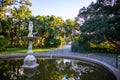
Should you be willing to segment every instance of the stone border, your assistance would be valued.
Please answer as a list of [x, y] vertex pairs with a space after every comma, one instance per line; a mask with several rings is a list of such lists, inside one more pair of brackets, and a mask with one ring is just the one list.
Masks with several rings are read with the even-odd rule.
[[[110, 65], [99, 60], [94, 59], [86, 57], [78, 56], [70, 55], [56, 54], [47, 54], [37, 53], [32, 54], [37, 57], [42, 57], [55, 58], [60, 58], [73, 59], [85, 61], [94, 63], [102, 66], [109, 70], [109, 71], [113, 73], [114, 76], [115, 74], [116, 80], [120, 80], [120, 78], [119, 73], [120, 75], [120, 70], [115, 68]], [[19, 58], [23, 58], [28, 54], [8, 54], [6, 55], [0, 55], [0, 59], [6, 59]]]

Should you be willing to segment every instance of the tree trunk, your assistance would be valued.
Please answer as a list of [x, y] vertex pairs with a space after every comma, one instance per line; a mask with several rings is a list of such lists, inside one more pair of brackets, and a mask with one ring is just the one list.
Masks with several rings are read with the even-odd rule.
[[107, 37], [105, 38], [112, 44], [116, 46], [113, 48], [120, 48], [120, 44], [112, 40], [111, 38]]

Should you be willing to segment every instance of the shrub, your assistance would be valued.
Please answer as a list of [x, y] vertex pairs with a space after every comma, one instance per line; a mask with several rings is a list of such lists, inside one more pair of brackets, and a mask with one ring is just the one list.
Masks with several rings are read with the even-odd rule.
[[61, 42], [60, 39], [53, 39], [47, 38], [45, 41], [44, 46], [47, 47], [56, 47], [60, 46]]
[[76, 41], [72, 43], [71, 47], [71, 51], [74, 52], [78, 52], [79, 48], [78, 42]]
[[5, 50], [7, 45], [8, 45], [8, 41], [4, 36], [0, 35], [0, 51]]

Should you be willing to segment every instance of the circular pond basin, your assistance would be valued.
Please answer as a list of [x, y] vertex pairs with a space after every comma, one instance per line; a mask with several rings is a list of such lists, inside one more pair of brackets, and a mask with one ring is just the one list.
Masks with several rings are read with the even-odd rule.
[[99, 65], [88, 62], [83, 61], [79, 60], [67, 59], [58, 58], [60, 59], [41, 58], [37, 58], [37, 62], [39, 65], [37, 68], [33, 69], [24, 69], [20, 67], [23, 63], [23, 59], [19, 58], [15, 58], [17, 59], [6, 59], [0, 60], [0, 80], [116, 80], [115, 76], [108, 70], [103, 67]]

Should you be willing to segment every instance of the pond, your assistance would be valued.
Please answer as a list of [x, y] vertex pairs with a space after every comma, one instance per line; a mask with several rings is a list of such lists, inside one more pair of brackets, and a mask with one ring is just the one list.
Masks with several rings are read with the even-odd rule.
[[37, 68], [33, 69], [24, 69], [20, 67], [23, 63], [23, 59], [18, 58], [16, 59], [8, 59], [0, 60], [0, 80], [116, 80], [115, 76], [109, 71], [103, 67], [99, 65], [98, 65], [88, 62], [78, 60], [68, 59], [58, 59], [42, 58], [37, 58], [37, 62], [39, 65]]

